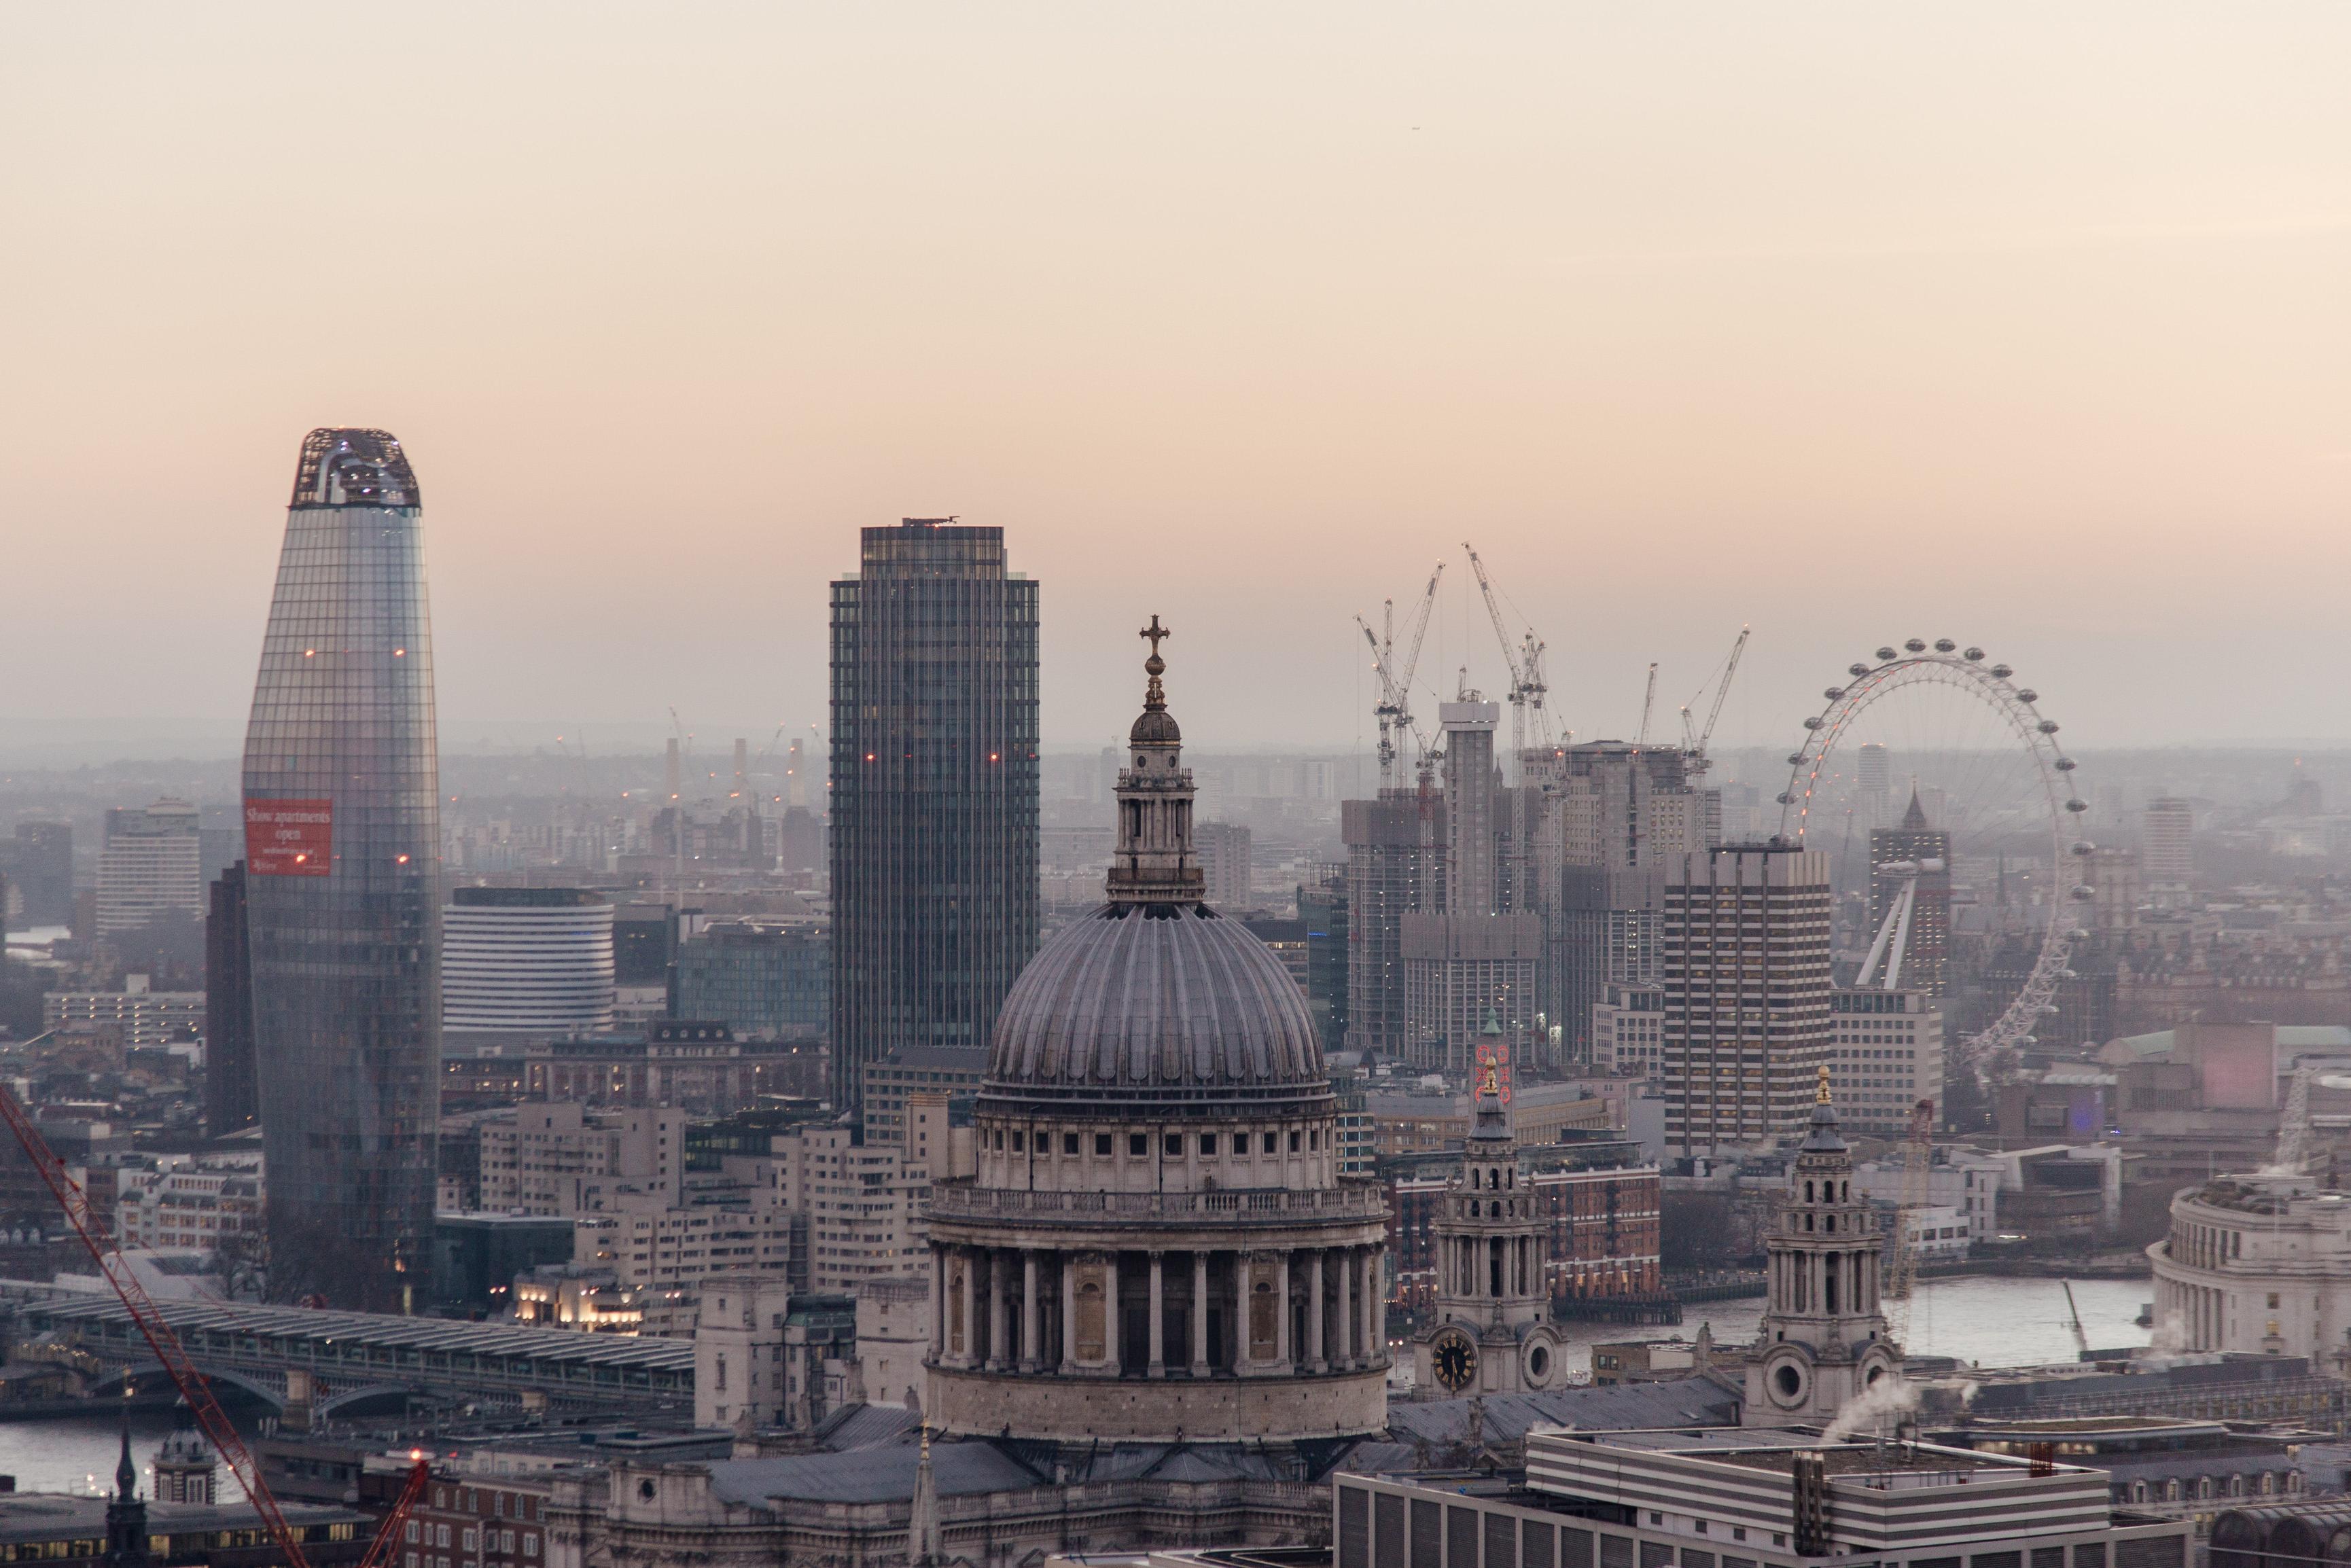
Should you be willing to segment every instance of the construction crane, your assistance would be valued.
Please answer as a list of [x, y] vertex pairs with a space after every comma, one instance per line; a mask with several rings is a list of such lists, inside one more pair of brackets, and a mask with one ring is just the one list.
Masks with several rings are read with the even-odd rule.
[[2090, 1347], [2087, 1335], [2069, 1281], [2061, 1281], [2068, 1304], [2071, 1332], [2081, 1358], [2085, 1360], [2089, 1358]]
[[1374, 709], [1379, 727], [1379, 776], [1382, 791], [1405, 786], [1397, 755], [1397, 740], [1406, 734], [1416, 734], [1410, 711], [1409, 692], [1446, 562], [1440, 560], [1436, 566], [1407, 626], [1408, 644], [1400, 661], [1395, 652], [1394, 600], [1384, 601], [1382, 631], [1376, 635], [1360, 614], [1355, 618], [1373, 651], [1381, 692]]
[[1922, 1098], [1912, 1106], [1906, 1143], [1902, 1186], [1895, 1218], [1896, 1231], [1890, 1268], [1882, 1296], [1887, 1306], [1890, 1333], [1897, 1344], [1907, 1341], [1910, 1301], [1913, 1294], [1919, 1253], [1917, 1218], [1928, 1204], [1934, 1101]]
[[1468, 540], [1463, 543], [1494, 628], [1509, 675], [1507, 700], [1511, 706], [1511, 767], [1520, 767], [1529, 738], [1530, 713], [1531, 709], [1538, 745], [1550, 745], [1544, 699], [1547, 689], [1542, 674], [1544, 645], [1531, 627], [1515, 644], [1508, 630], [1498, 596], [1480, 558]]
[[[290, 1526], [266, 1484], [255, 1457], [210, 1391], [208, 1380], [195, 1365], [106, 1230], [84, 1190], [46, 1141], [26, 1109], [5, 1085], [0, 1085], [0, 1111], [28, 1160], [57, 1202], [70, 1226], [193, 1415], [197, 1424], [229, 1469], [290, 1568], [310, 1568], [298, 1532]], [[430, 1470], [423, 1453], [413, 1453], [413, 1463], [405, 1483], [362, 1561], [360, 1568], [388, 1568], [406, 1520], [423, 1493]]]
[[1635, 749], [1645, 749], [1654, 706], [1658, 665], [1655, 661], [1649, 664], [1640, 723], [1636, 734]]
[[2302, 1061], [2294, 1068], [2281, 1118], [2274, 1155], [2262, 1174], [2294, 1176], [2304, 1173], [2314, 1155], [2310, 1145], [2312, 1124], [2310, 1100], [2312, 1088], [2351, 1089], [2351, 1074], [2329, 1070], [2328, 1064]]
[[[1744, 624], [1724, 664], [1681, 709], [1686, 774], [1693, 777], [1704, 773], [1709, 765], [1706, 749], [1719, 716], [1752, 628]], [[1708, 684], [1714, 687], [1714, 695], [1702, 727], [1695, 723], [1692, 710], [1706, 694]]]

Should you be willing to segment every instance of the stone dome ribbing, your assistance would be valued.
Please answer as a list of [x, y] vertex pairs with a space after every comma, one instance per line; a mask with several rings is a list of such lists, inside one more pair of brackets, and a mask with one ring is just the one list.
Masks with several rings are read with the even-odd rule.
[[998, 1015], [982, 1098], [1081, 1103], [1149, 1102], [1165, 1109], [1322, 1100], [1330, 1092], [1317, 1030], [1295, 980], [1274, 952], [1242, 925], [1201, 904], [1113, 904], [1096, 909], [1046, 946], [1018, 978]]

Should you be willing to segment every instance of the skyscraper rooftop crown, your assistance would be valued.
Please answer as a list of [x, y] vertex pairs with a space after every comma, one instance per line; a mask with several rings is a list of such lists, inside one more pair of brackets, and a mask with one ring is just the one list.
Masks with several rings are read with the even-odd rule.
[[399, 441], [386, 431], [362, 428], [317, 428], [303, 442], [290, 505], [294, 507], [351, 507], [399, 508], [421, 507], [421, 493], [412, 468]]

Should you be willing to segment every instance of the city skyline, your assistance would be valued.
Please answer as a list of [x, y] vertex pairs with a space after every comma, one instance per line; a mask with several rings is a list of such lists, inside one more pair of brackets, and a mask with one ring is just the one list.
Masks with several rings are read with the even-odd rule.
[[[1046, 743], [1076, 744], [1116, 723], [1123, 696], [1092, 655], [1131, 618], [1108, 588], [1137, 549], [1157, 548], [1155, 603], [1202, 636], [1191, 675], [1233, 744], [1354, 736], [1364, 662], [1353, 624], [1472, 538], [1552, 648], [1555, 707], [1584, 736], [1629, 733], [1650, 658], [1676, 697], [1695, 688], [1742, 622], [1758, 629], [1721, 739], [1769, 744], [1831, 672], [1886, 637], [1953, 635], [1991, 647], [2066, 700], [2085, 743], [2351, 737], [2351, 704], [2320, 682], [2351, 479], [2346, 105], [2332, 78], [2351, 19], [2305, 5], [2249, 28], [2214, 9], [2166, 19], [2092, 5], [2074, 21], [1807, 5], [1778, 17], [1523, 11], [1477, 27], [1388, 11], [1200, 12], [1182, 23], [1044, 8], [1001, 28], [937, 10], [904, 32], [881, 18], [568, 16], [558, 47], [528, 6], [456, 23], [428, 9], [371, 50], [455, 119], [348, 125], [348, 161], [402, 222], [333, 257], [280, 241], [317, 186], [302, 125], [334, 123], [332, 39], [268, 9], [116, 32], [96, 13], [26, 11], [6, 22], [5, 192], [39, 244], [12, 258], [27, 298], [0, 436], [0, 495], [28, 579], [107, 585], [110, 636], [82, 636], [86, 595], [37, 595], [12, 623], [10, 719], [201, 715], [231, 730], [261, 599], [279, 452], [305, 428], [342, 421], [395, 429], [436, 475], [446, 716], [538, 727], [692, 715], [799, 727], [823, 716], [823, 584], [874, 520], [949, 513], [995, 527], [1069, 595], [1042, 647]], [[1495, 675], [1491, 630], [1452, 582], [1426, 668]], [[365, 353], [317, 354], [310, 334], [360, 298], [378, 324]], [[2216, 651], [2147, 681], [2144, 664], [2182, 643]], [[109, 461], [129, 423], [150, 463]], [[590, 444], [593, 463], [516, 462]], [[956, 267], [909, 262], [951, 235]]]

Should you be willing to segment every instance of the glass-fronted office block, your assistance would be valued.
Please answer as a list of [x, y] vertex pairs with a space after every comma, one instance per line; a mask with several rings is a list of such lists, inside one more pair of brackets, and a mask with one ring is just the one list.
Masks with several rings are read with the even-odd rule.
[[897, 527], [863, 529], [859, 575], [832, 583], [831, 861], [834, 911], [832, 988], [834, 1104], [856, 1115], [863, 1065], [909, 1047], [985, 1051], [1005, 993], [1036, 950], [1038, 936], [1038, 584], [1008, 570], [1001, 528], [910, 518]]
[[417, 485], [397, 441], [379, 430], [317, 430], [305, 439], [264, 643], [244, 759], [247, 910], [254, 1033], [266, 1153], [273, 1289], [343, 1306], [394, 1311], [423, 1303], [433, 1244], [440, 1008], [438, 784], [432, 663]]

